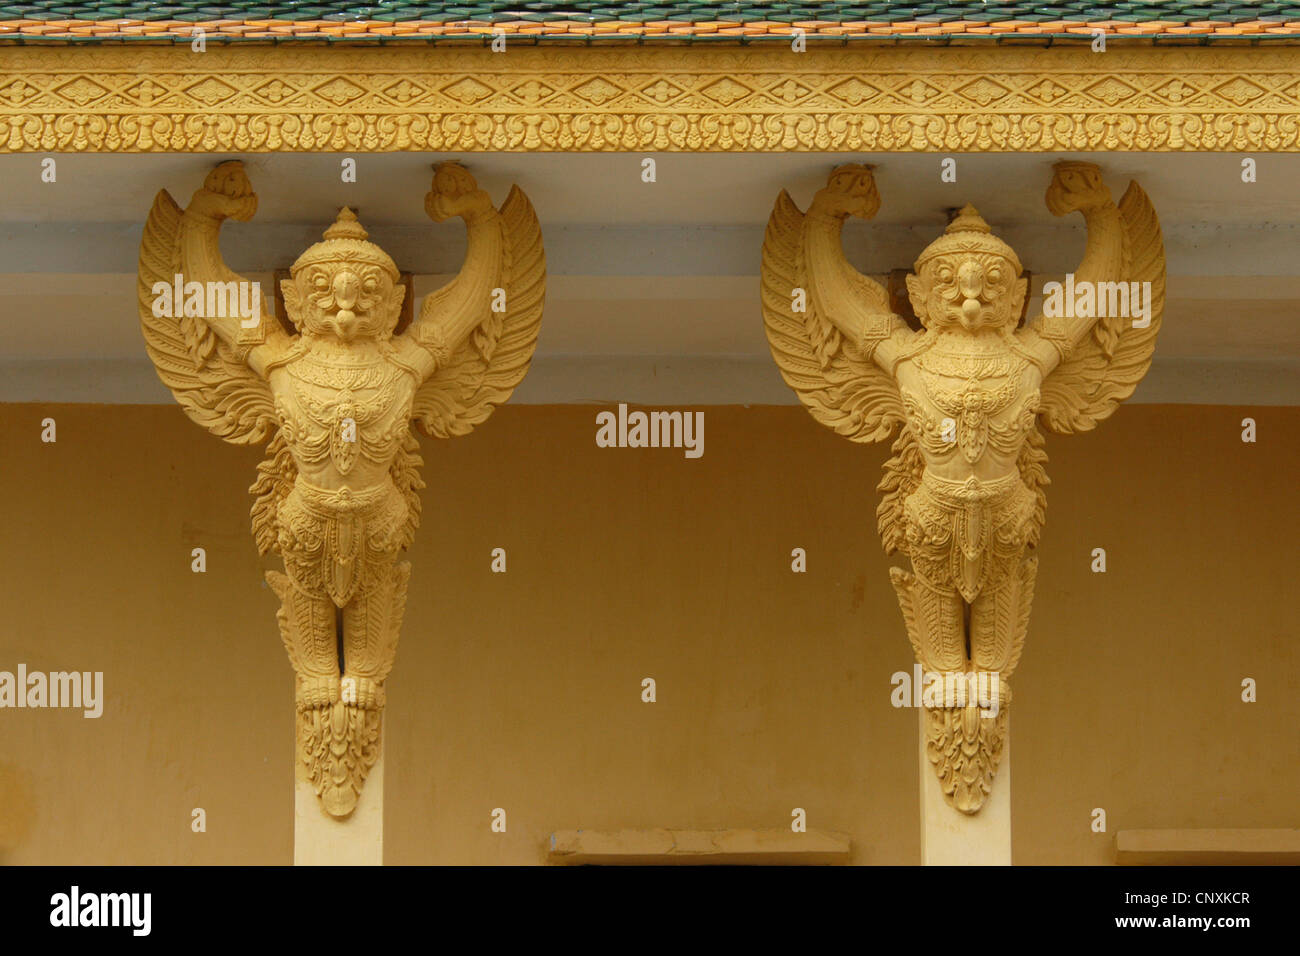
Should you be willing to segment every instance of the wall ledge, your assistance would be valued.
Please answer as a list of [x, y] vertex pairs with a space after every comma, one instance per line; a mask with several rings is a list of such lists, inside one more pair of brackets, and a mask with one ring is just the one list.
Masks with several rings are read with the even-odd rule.
[[1223, 829], [1140, 829], [1119, 831], [1116, 836], [1116, 863], [1122, 865], [1291, 865], [1300, 864], [1300, 828], [1282, 829], [1227, 828]]
[[847, 834], [817, 830], [798, 833], [785, 829], [731, 829], [697, 830], [656, 828], [652, 829], [589, 830], [565, 830], [552, 833], [549, 840], [548, 862], [561, 864], [648, 865], [786, 865], [841, 864], [849, 862], [850, 841]]

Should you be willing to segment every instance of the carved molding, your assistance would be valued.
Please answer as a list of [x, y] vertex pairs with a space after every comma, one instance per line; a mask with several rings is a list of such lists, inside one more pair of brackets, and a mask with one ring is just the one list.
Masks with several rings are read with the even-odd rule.
[[7, 152], [544, 151], [1111, 151], [1300, 150], [1300, 64], [1293, 49], [1117, 48], [1099, 55], [1082, 49], [937, 48], [918, 46], [863, 50], [711, 49], [707, 48], [521, 49], [497, 55], [482, 49], [421, 50], [296, 47], [212, 49], [202, 55], [183, 48], [7, 48], [0, 66], [0, 150]]

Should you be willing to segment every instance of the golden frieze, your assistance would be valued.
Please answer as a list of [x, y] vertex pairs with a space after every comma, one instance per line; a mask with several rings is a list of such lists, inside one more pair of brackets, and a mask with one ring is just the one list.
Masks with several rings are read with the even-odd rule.
[[502, 54], [463, 48], [433, 50], [302, 47], [215, 48], [199, 55], [186, 48], [8, 48], [0, 56], [0, 149], [7, 152], [600, 151], [1176, 151], [1300, 149], [1300, 67], [1294, 49], [1116, 48], [1101, 54], [1082, 48], [1043, 49], [902, 47], [854, 50], [724, 49], [720, 48], [514, 49]]

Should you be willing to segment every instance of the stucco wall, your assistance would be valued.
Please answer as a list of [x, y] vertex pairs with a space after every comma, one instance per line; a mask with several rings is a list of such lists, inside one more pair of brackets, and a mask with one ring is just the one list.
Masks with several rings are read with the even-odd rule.
[[[890, 675], [913, 664], [873, 521], [884, 448], [846, 443], [793, 407], [707, 408], [704, 457], [688, 461], [680, 451], [597, 449], [594, 406], [506, 407], [467, 439], [424, 444], [427, 483], [408, 608], [386, 713], [387, 863], [540, 863], [546, 834], [557, 828], [786, 826], [793, 806], [807, 809], [809, 826], [850, 832], [857, 863], [914, 863], [919, 859], [916, 714], [890, 706]], [[247, 526], [256, 450], [223, 445], [168, 406], [0, 406], [5, 541], [0, 546], [0, 669], [104, 671], [107, 702], [97, 721], [69, 711], [0, 710], [0, 861], [16, 863], [290, 863], [292, 858], [292, 675], [274, 626], [275, 607]], [[1294, 600], [1300, 520], [1293, 501], [1300, 409], [1130, 405], [1091, 435], [1049, 438], [1049, 509], [1029, 641], [1014, 682], [1014, 860], [1024, 863], [1109, 863], [1115, 830], [1128, 827], [1293, 826], [1300, 771], [1294, 748], [1300, 716]], [[1239, 421], [1248, 413], [1259, 421], [1259, 443], [1242, 444]], [[1106, 808], [1110, 833], [1090, 832], [1091, 808]], [[1258, 680], [1259, 703], [1240, 703], [1242, 678]], [[807, 549], [808, 573], [790, 573], [791, 548]], [[489, 572], [493, 547], [507, 549], [507, 574]], [[191, 573], [191, 547], [207, 549], [207, 573]], [[40, 420], [57, 419], [57, 443], [40, 442]], [[507, 833], [489, 832], [494, 807], [508, 810]], [[1108, 573], [1089, 571], [1094, 547], [1107, 549]], [[640, 681], [655, 677], [659, 701], [642, 704]], [[191, 808], [207, 810], [207, 833], [191, 833]]]

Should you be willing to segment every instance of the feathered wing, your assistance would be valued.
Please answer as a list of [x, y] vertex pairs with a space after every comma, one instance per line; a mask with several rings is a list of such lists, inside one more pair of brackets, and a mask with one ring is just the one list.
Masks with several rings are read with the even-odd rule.
[[1113, 413], [1118, 404], [1129, 397], [1149, 368], [1165, 305], [1165, 258], [1161, 230], [1154, 210], [1144, 191], [1133, 181], [1118, 205], [1123, 228], [1123, 267], [1120, 275], [1105, 277], [1109, 281], [1128, 283], [1150, 283], [1150, 324], [1143, 328], [1134, 327], [1132, 317], [1108, 317], [1100, 319], [1066, 359], [1047, 377], [1041, 389], [1040, 421], [1048, 430], [1064, 434], [1090, 430]]
[[[806, 311], [794, 312], [793, 289], [811, 290], [816, 278], [807, 274], [803, 245], [803, 215], [785, 191], [781, 193], [769, 221], [763, 247], [762, 304], [768, 342], [782, 376], [816, 420], [856, 443], [885, 440], [904, 416], [896, 384], [884, 371], [849, 347], [828, 317], [819, 313], [817, 295], [805, 295]], [[878, 284], [859, 274], [859, 291], [874, 298], [887, 313], [887, 297]]]
[[1044, 428], [1060, 435], [1090, 430], [1113, 413], [1119, 403], [1129, 397], [1149, 368], [1165, 306], [1165, 258], [1160, 225], [1148, 198], [1137, 182], [1131, 182], [1118, 206], [1123, 230], [1120, 274], [1102, 281], [1150, 283], [1150, 325], [1134, 328], [1131, 317], [1108, 316], [1099, 319], [1066, 359], [1049, 374], [1040, 389], [1041, 399], [1038, 417], [1021, 449], [1018, 466], [1023, 481], [1037, 497], [1029, 543], [1036, 546], [1045, 519], [1047, 478]]
[[[817, 277], [809, 275], [804, 253], [803, 230], [805, 217], [785, 191], [781, 192], [769, 221], [763, 246], [762, 305], [767, 336], [774, 359], [784, 379], [815, 419], [856, 443], [884, 441], [905, 418], [899, 391], [890, 375], [846, 342], [836, 326], [819, 309], [820, 296], [810, 294]], [[902, 501], [915, 489], [922, 467], [918, 447], [905, 424], [894, 444], [880, 489], [886, 493], [877, 510], [879, 528], [887, 553], [905, 549], [901, 516]], [[865, 306], [888, 314], [888, 298], [883, 287], [855, 271], [850, 277], [855, 294]], [[805, 312], [794, 311], [793, 290], [806, 289]]]
[[266, 457], [257, 467], [257, 478], [249, 490], [254, 497], [254, 504], [251, 512], [253, 533], [259, 554], [279, 553], [277, 515], [279, 506], [291, 491], [298, 473], [296, 463], [282, 432], [277, 431], [268, 447]]
[[[278, 432], [278, 422], [269, 384], [238, 358], [201, 318], [184, 315], [183, 302], [173, 302], [175, 317], [154, 315], [154, 284], [160, 282], [174, 288], [175, 275], [183, 274], [180, 246], [182, 210], [165, 190], [158, 193], [143, 232], [138, 271], [138, 303], [146, 349], [163, 383], [169, 388], [188, 417], [230, 443], [240, 444], [261, 443], [274, 436], [267, 458], [258, 467], [258, 477], [251, 489], [255, 499], [252, 514], [253, 531], [261, 554], [276, 548], [275, 509], [291, 488], [297, 470]], [[226, 281], [239, 278], [223, 270], [212, 276], [183, 275], [183, 281]]]
[[909, 427], [905, 423], [891, 449], [893, 454], [884, 467], [884, 475], [876, 490], [883, 493], [876, 512], [879, 531], [886, 555], [898, 552], [910, 554], [906, 540], [903, 510], [905, 501], [919, 487], [924, 467], [919, 445]]
[[[171, 311], [182, 314], [176, 317], [154, 315], [154, 284], [160, 282], [173, 288], [175, 276], [182, 273], [180, 242], [182, 210], [165, 190], [157, 195], [143, 232], [138, 271], [138, 303], [146, 349], [160, 377], [190, 418], [228, 442], [242, 445], [268, 441], [278, 426], [270, 385], [239, 359], [200, 317], [184, 316], [183, 302], [174, 302]], [[204, 276], [184, 275], [184, 281], [226, 280], [224, 275]]]
[[1021, 479], [1035, 496], [1035, 505], [1030, 525], [1027, 543], [1030, 547], [1037, 547], [1045, 520], [1046, 504], [1046, 486], [1051, 482], [1046, 473], [1047, 454], [1044, 449], [1045, 439], [1035, 420], [1027, 430], [1026, 439], [1020, 450], [1017, 465]]
[[419, 491], [427, 486], [420, 476], [420, 470], [423, 465], [419, 442], [415, 435], [408, 430], [390, 468], [390, 475], [397, 489], [403, 496], [408, 506], [401, 547], [404, 551], [413, 544], [421, 515], [422, 507]]
[[[504, 403], [527, 373], [537, 342], [543, 308], [546, 271], [541, 229], [530, 201], [514, 186], [500, 210], [505, 252], [500, 285], [506, 292], [506, 312], [491, 312], [471, 334], [467, 342], [417, 390], [411, 417], [428, 436], [444, 438], [463, 435], [488, 418], [497, 405]], [[436, 306], [435, 295], [430, 295], [422, 307], [421, 322]]]

